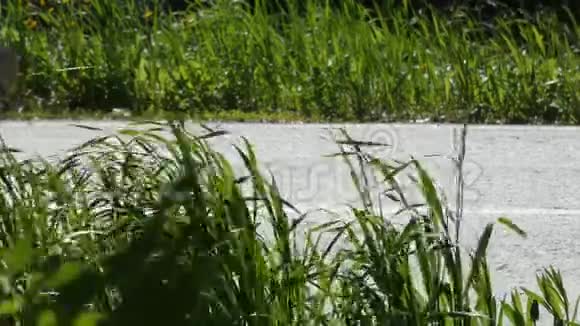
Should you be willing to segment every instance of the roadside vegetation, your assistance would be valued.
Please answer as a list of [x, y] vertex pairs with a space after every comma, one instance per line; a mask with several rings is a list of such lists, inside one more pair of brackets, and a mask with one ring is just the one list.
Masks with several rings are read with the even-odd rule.
[[579, 26], [572, 15], [543, 11], [531, 14], [499, 9], [499, 15], [483, 19], [475, 12], [462, 8], [445, 13], [435, 10], [414, 10], [406, 5], [375, 11], [348, 0], [337, 3], [319, 0], [287, 1], [286, 10], [272, 10], [273, 2], [256, 1], [252, 8], [243, 1], [194, 2], [186, 9], [173, 11], [153, 5], [156, 1], [37, 1], [34, 6], [27, 1], [7, 1], [1, 8], [0, 44], [16, 49], [22, 57], [23, 72], [15, 107], [5, 115], [13, 117], [89, 117], [188, 117], [198, 119], [242, 120], [367, 121], [410, 121], [418, 120], [499, 123], [577, 123], [580, 116], [580, 89]]
[[[527, 234], [505, 216], [483, 228], [476, 248], [460, 247], [458, 235], [463, 220], [461, 190], [451, 206], [419, 161], [396, 162], [381, 160], [365, 152], [366, 143], [339, 130], [336, 156], [352, 169], [352, 183], [361, 201], [347, 213], [328, 212], [325, 221], [311, 219], [311, 212], [300, 212], [279, 193], [275, 179], [264, 172], [248, 141], [236, 149], [245, 169], [241, 174], [207, 142], [226, 133], [209, 129], [193, 135], [178, 120], [165, 123], [157, 122], [86, 142], [58, 161], [22, 157], [9, 143], [0, 145], [0, 325], [257, 325], [535, 325], [541, 320], [557, 325], [576, 325], [578, 300], [570, 297], [557, 268], [547, 266], [537, 277], [537, 290], [512, 288], [507, 296], [498, 298], [487, 262], [487, 248], [497, 227], [513, 230], [513, 237]], [[211, 5], [199, 3], [175, 13], [136, 1], [37, 1], [34, 7], [23, 1], [6, 1], [0, 8], [0, 43], [21, 53], [23, 74], [14, 94], [15, 105], [2, 117], [84, 117], [241, 119], [376, 121], [414, 120], [529, 123], [576, 123], [580, 115], [578, 42], [580, 31], [571, 14], [565, 19], [547, 11], [529, 16], [506, 12], [486, 21], [467, 10], [443, 15], [436, 11], [392, 9], [388, 15], [372, 14], [351, 0], [332, 6], [326, 1], [306, 0], [300, 9], [291, 1], [287, 12], [266, 9], [259, 0], [252, 9], [242, 1], [217, 1]], [[422, 198], [421, 206], [411, 203], [400, 179], [410, 177]], [[380, 194], [367, 185], [368, 172], [384, 180]], [[399, 204], [401, 210], [393, 214], [380, 209], [385, 200]], [[462, 189], [461, 169], [464, 151], [455, 159], [458, 171], [457, 188]]]
[[[559, 270], [549, 267], [538, 275], [538, 291], [516, 288], [504, 298], [495, 295], [485, 253], [497, 226], [513, 231], [513, 236], [527, 236], [505, 216], [484, 228], [476, 248], [461, 248], [457, 235], [462, 217], [460, 191], [454, 209], [444, 201], [435, 183], [419, 161], [393, 162], [376, 159], [365, 151], [365, 142], [351, 139], [345, 131], [338, 131], [336, 158], [351, 166], [354, 187], [360, 194], [360, 202], [347, 214], [329, 212], [326, 220], [312, 220], [309, 212], [299, 212], [279, 194], [275, 180], [265, 174], [248, 141], [236, 148], [245, 170], [236, 174], [230, 162], [212, 148], [207, 140], [224, 135], [225, 131], [206, 129], [193, 135], [179, 122], [145, 124], [88, 142], [72, 150], [59, 162], [49, 162], [38, 158], [23, 160], [17, 150], [5, 145], [0, 155], [0, 314], [2, 325], [417, 325], [533, 325], [540, 319], [558, 325], [575, 325], [577, 302], [567, 295]], [[384, 182], [380, 201], [399, 203], [399, 214], [383, 212], [366, 182], [370, 172], [381, 176]], [[411, 203], [400, 181], [411, 176], [423, 199], [420, 206]], [[462, 149], [455, 161], [460, 172], [465, 153]], [[396, 223], [403, 215], [406, 223]], [[456, 184], [462, 189], [461, 176]]]

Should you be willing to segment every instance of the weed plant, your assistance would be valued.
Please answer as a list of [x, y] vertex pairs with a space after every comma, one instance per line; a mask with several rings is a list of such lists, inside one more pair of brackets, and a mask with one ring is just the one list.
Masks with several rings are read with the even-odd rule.
[[[353, 185], [361, 195], [360, 205], [345, 215], [330, 215], [331, 219], [318, 223], [296, 209], [279, 194], [275, 180], [263, 174], [249, 141], [235, 149], [245, 165], [244, 173], [236, 174], [227, 159], [210, 147], [208, 140], [226, 132], [207, 128], [202, 134], [192, 134], [179, 122], [149, 124], [146, 128], [128, 129], [114, 135], [95, 139], [74, 149], [59, 162], [19, 158], [17, 150], [4, 145], [0, 158], [0, 315], [6, 325], [421, 325], [531, 325], [539, 319], [540, 312], [554, 319], [554, 325], [574, 325], [578, 303], [570, 302], [558, 270], [551, 267], [538, 275], [539, 294], [527, 289], [514, 289], [508, 298], [495, 297], [485, 252], [497, 223], [525, 237], [525, 232], [504, 217], [486, 226], [473, 253], [459, 246], [457, 234], [462, 213], [458, 206], [454, 213], [442, 199], [435, 184], [419, 161], [391, 162], [377, 159], [363, 150], [368, 143], [350, 138], [345, 131], [338, 140], [337, 159], [343, 159], [353, 172]], [[371, 195], [365, 182], [369, 167], [382, 176], [385, 197], [400, 204], [400, 212], [409, 218], [402, 225], [392, 222], [397, 215], [384, 214]], [[424, 200], [421, 208], [410, 204], [398, 182], [406, 175], [412, 177]], [[460, 167], [463, 153], [456, 160]]]
[[580, 82], [579, 36], [580, 28], [571, 14], [568, 20], [548, 11], [525, 15], [506, 12], [484, 21], [476, 13], [460, 8], [447, 15], [434, 10], [409, 10], [407, 2], [391, 9], [380, 8], [373, 14], [352, 0], [342, 1], [339, 5], [319, 0], [288, 1], [284, 10], [273, 10], [271, 2], [255, 1], [252, 9], [243, 1], [218, 0], [209, 5], [197, 0], [182, 11], [161, 10], [152, 4], [148, 8], [135, 0], [119, 1], [97, 0], [88, 2], [74, 1], [60, 2], [42, 1], [34, 8], [24, 1], [5, 1], [0, 10], [0, 43], [14, 48], [22, 55], [23, 73], [20, 85], [23, 114], [64, 116], [74, 114], [104, 115], [120, 107], [135, 116], [169, 115], [208, 116], [230, 119], [275, 117], [279, 119], [384, 121], [425, 119], [440, 121], [532, 123], [578, 123], [580, 100], [577, 86]]

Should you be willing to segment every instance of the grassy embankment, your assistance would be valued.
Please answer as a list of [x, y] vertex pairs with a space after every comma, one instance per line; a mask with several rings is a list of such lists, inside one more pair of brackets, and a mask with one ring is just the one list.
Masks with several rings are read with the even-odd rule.
[[[6, 325], [15, 320], [24, 325], [93, 325], [99, 320], [105, 325], [474, 325], [532, 325], [542, 305], [556, 326], [575, 319], [577, 303], [569, 300], [558, 269], [549, 268], [537, 276], [540, 293], [516, 289], [506, 298], [495, 297], [485, 252], [497, 223], [486, 225], [474, 251], [460, 247], [456, 233], [462, 212], [448, 209], [433, 181], [419, 162], [382, 162], [364, 153], [362, 145], [344, 134], [337, 139], [339, 156], [353, 170], [353, 185], [360, 191], [360, 204], [347, 214], [336, 215], [329, 212], [326, 222], [314, 221], [309, 213], [294, 214], [290, 203], [285, 202], [268, 176], [260, 174], [258, 161], [249, 143], [237, 149], [245, 164], [245, 175], [235, 175], [229, 162], [210, 148], [205, 139], [221, 136], [221, 132], [208, 130], [204, 135], [190, 135], [177, 123], [155, 125], [148, 131], [123, 130], [121, 136], [94, 140], [76, 149], [60, 163], [48, 163], [41, 160], [17, 161], [12, 149], [1, 151], [0, 179], [0, 313]], [[395, 215], [386, 215], [376, 205], [364, 182], [369, 167], [384, 179], [382, 201], [393, 200], [409, 218], [402, 226], [391, 222]], [[424, 203], [422, 207], [411, 205], [399, 182], [409, 174], [414, 175]], [[505, 217], [496, 222], [514, 231], [514, 236], [526, 234]], [[461, 152], [456, 161], [459, 171], [463, 160]], [[162, 136], [162, 129], [172, 132]]]
[[426, 12], [406, 15], [402, 9], [390, 11], [388, 16], [371, 17], [365, 10], [349, 1], [338, 7], [325, 6], [324, 1], [307, 0], [304, 13], [292, 10], [283, 15], [268, 14], [259, 5], [253, 13], [238, 1], [218, 1], [217, 5], [173, 14], [137, 6], [131, 1], [98, 1], [87, 5], [77, 1], [32, 9], [13, 1], [3, 8], [0, 43], [14, 47], [23, 55], [25, 72], [21, 86], [24, 109], [21, 114], [9, 113], [14, 117], [122, 117], [123, 113], [111, 114], [111, 110], [149, 118], [187, 116], [197, 119], [339, 121], [384, 121], [426, 119], [442, 121], [530, 123], [576, 123], [580, 115], [580, 59], [578, 55], [580, 28], [576, 23], [563, 24], [563, 20], [547, 12], [519, 20], [507, 12], [485, 24], [472, 15], [458, 11], [453, 16]]
[[[457, 245], [455, 213], [447, 209], [431, 179], [418, 161], [403, 163], [378, 161], [352, 148], [354, 143], [347, 140], [342, 155], [356, 173], [360, 163], [382, 175], [389, 200], [397, 200], [410, 219], [403, 225], [392, 224], [368, 197], [362, 176], [352, 182], [361, 192], [361, 205], [347, 216], [328, 215], [332, 221], [313, 228], [305, 227], [309, 215], [296, 219], [270, 179], [257, 171], [258, 162], [250, 147], [238, 149], [247, 167], [247, 177], [234, 175], [231, 165], [203, 141], [174, 126], [175, 144], [154, 136], [127, 131], [132, 141], [94, 140], [61, 162], [18, 161], [9, 149], [0, 153], [0, 314], [7, 325], [16, 320], [21, 325], [93, 325], [100, 318], [108, 325], [466, 325], [532, 325], [540, 304], [553, 316], [555, 326], [576, 318], [576, 302], [569, 300], [557, 269], [546, 269], [538, 278], [540, 293], [514, 290], [509, 298], [495, 298], [485, 253], [495, 225], [486, 226], [475, 251], [469, 252]], [[144, 15], [136, 10], [94, 1], [95, 10], [85, 15], [64, 5], [31, 20], [26, 10], [11, 6], [0, 27], [0, 38], [23, 52], [27, 72], [23, 81], [27, 115], [69, 115], [62, 107], [78, 107], [92, 116], [115, 107], [125, 107], [142, 116], [168, 116], [163, 110], [228, 118], [264, 116], [298, 119], [369, 119], [387, 112], [387, 119], [430, 117], [465, 120], [469, 112], [488, 120], [532, 121], [536, 118], [574, 122], [577, 115], [577, 58], [573, 44], [579, 28], [565, 35], [553, 17], [543, 16], [537, 26], [507, 19], [497, 22], [494, 36], [484, 39], [471, 20], [462, 22], [467, 34], [454, 32], [446, 20], [417, 17], [413, 26], [400, 13], [371, 25], [354, 9], [333, 11], [310, 3], [305, 17], [291, 15], [284, 21], [224, 4], [202, 13], [177, 17]], [[425, 202], [425, 211], [409, 205], [398, 185], [399, 176], [412, 172]], [[523, 235], [507, 218], [497, 222]], [[58, 68], [81, 66], [92, 68], [64, 71]], [[271, 236], [262, 238], [264, 227]]]

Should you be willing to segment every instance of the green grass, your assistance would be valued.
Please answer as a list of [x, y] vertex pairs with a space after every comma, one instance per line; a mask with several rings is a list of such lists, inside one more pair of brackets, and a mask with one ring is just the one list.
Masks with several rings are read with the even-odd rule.
[[[457, 237], [462, 210], [450, 211], [429, 175], [419, 161], [397, 162], [381, 161], [364, 152], [364, 143], [344, 133], [337, 140], [337, 157], [353, 170], [353, 186], [360, 192], [360, 204], [344, 215], [330, 212], [326, 222], [316, 222], [309, 213], [298, 212], [279, 194], [275, 180], [260, 172], [260, 164], [248, 142], [236, 149], [245, 166], [242, 174], [235, 173], [228, 160], [210, 147], [206, 140], [223, 135], [224, 131], [208, 129], [199, 134], [190, 134], [178, 121], [132, 129], [82, 144], [57, 163], [40, 159], [18, 160], [16, 150], [4, 145], [0, 158], [0, 316], [7, 325], [401, 325], [532, 325], [540, 305], [557, 326], [575, 320], [577, 303], [570, 301], [557, 268], [548, 268], [538, 275], [538, 293], [514, 288], [509, 298], [495, 297], [485, 252], [497, 225], [514, 231], [514, 237], [527, 235], [505, 217], [485, 226], [474, 252], [458, 246]], [[393, 223], [395, 216], [382, 213], [368, 192], [363, 172], [370, 168], [384, 178], [385, 199], [399, 202], [407, 223]], [[410, 206], [398, 183], [406, 175], [413, 175], [424, 201], [423, 207]], [[456, 160], [460, 169], [463, 159], [461, 154]]]
[[269, 120], [342, 121], [402, 121], [425, 119], [436, 121], [502, 123], [547, 123], [576, 124], [580, 115], [580, 69], [579, 46], [580, 26], [569, 19], [567, 24], [554, 13], [542, 12], [524, 19], [505, 13], [485, 23], [468, 11], [459, 10], [445, 15], [432, 11], [409, 13], [400, 8], [383, 11], [389, 15], [371, 16], [368, 11], [348, 0], [341, 6], [330, 6], [324, 1], [306, 0], [303, 11], [296, 10], [294, 1], [290, 1], [290, 10], [278, 15], [269, 12], [259, 3], [253, 12], [240, 1], [218, 1], [211, 7], [194, 5], [187, 11], [172, 13], [136, 5], [134, 0], [120, 2], [97, 0], [88, 5], [73, 1], [47, 8], [31, 9], [14, 1], [3, 7], [0, 43], [13, 47], [22, 55], [24, 70], [20, 86], [20, 98], [24, 105], [23, 113], [11, 116], [64, 117], [89, 115], [106, 118], [114, 108], [126, 109], [135, 117], [173, 116], [179, 114], [202, 119], [258, 120], [262, 116]]

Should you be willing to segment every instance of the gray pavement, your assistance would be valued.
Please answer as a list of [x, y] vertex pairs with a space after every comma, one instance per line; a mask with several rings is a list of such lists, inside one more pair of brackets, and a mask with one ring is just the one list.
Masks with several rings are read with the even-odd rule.
[[[580, 128], [566, 127], [503, 126], [470, 126], [468, 130], [466, 163], [465, 218], [463, 233], [463, 244], [468, 247], [474, 245], [485, 224], [501, 216], [508, 216], [530, 234], [526, 240], [497, 227], [490, 249], [490, 260], [496, 291], [502, 293], [512, 286], [528, 286], [535, 289], [535, 273], [539, 268], [553, 264], [562, 270], [568, 290], [572, 296], [580, 294], [580, 238], [575, 237], [580, 234], [580, 157]], [[454, 169], [449, 157], [456, 154], [453, 147], [453, 130], [462, 127], [457, 125], [433, 125], [377, 124], [355, 125], [292, 124], [286, 125], [230, 123], [212, 123], [211, 126], [231, 131], [231, 135], [213, 141], [217, 149], [225, 153], [238, 168], [242, 165], [231, 145], [240, 142], [240, 136], [245, 136], [254, 144], [259, 160], [274, 173], [283, 193], [302, 210], [320, 208], [339, 209], [348, 203], [355, 203], [357, 198], [345, 165], [339, 159], [322, 157], [335, 152], [338, 148], [325, 129], [345, 126], [354, 138], [388, 143], [393, 146], [374, 152], [381, 157], [405, 159], [412, 155], [424, 162], [451, 200], [454, 195]], [[108, 134], [126, 126], [126, 122], [112, 121], [46, 121], [26, 122], [4, 121], [0, 123], [0, 134], [10, 146], [24, 150], [28, 156], [36, 154], [48, 157], [58, 157], [71, 147], [98, 135]], [[69, 124], [78, 123], [103, 128], [103, 131], [80, 129]]]

